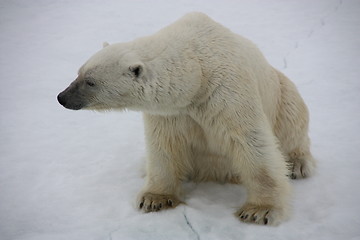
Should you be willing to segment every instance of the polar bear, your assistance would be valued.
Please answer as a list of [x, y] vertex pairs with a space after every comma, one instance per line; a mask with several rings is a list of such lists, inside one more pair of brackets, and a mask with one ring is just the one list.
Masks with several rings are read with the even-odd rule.
[[186, 181], [213, 181], [243, 184], [247, 190], [247, 201], [235, 214], [242, 222], [275, 225], [288, 218], [291, 192], [288, 177], [301, 178], [311, 176], [315, 168], [315, 161], [309, 150], [308, 123], [308, 110], [296, 88], [290, 80], [268, 63], [255, 45], [250, 41], [234, 33], [201, 13], [191, 13], [151, 36], [143, 37], [127, 43], [107, 44], [80, 68], [77, 79], [66, 89], [58, 95], [58, 101], [65, 107], [71, 109], [113, 110], [129, 109], [143, 112], [147, 150], [147, 172], [145, 185], [138, 198], [138, 207], [147, 213], [175, 207], [181, 202], [181, 182]]

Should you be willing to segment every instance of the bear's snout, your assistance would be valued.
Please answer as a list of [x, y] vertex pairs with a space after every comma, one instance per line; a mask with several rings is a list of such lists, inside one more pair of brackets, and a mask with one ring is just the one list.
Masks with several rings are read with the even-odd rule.
[[80, 110], [81, 109], [85, 106], [84, 102], [80, 99], [80, 97], [75, 94], [72, 93], [71, 88], [67, 88], [62, 92], [58, 94], [57, 99], [59, 103], [63, 106], [68, 109], [76, 110]]
[[64, 96], [63, 92], [62, 92], [58, 94], [57, 99], [60, 104], [64, 106], [66, 105], [66, 98]]

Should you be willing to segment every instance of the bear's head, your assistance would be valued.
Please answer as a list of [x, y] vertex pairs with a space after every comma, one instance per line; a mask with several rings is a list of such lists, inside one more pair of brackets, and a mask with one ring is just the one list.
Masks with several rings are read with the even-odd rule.
[[63, 91], [57, 96], [58, 102], [66, 108], [74, 110], [85, 109], [96, 110], [121, 109], [131, 107], [141, 100], [141, 96], [135, 96], [140, 82], [147, 81], [145, 66], [134, 54], [129, 51], [124, 51], [125, 47], [114, 46], [104, 43], [104, 48], [93, 56], [79, 69], [77, 78]]
[[69, 109], [77, 110], [81, 109], [100, 110], [120, 110], [125, 109], [144, 111], [153, 113], [168, 114], [172, 114], [180, 111], [193, 102], [201, 86], [202, 72], [199, 64], [191, 55], [191, 51], [183, 52], [171, 55], [172, 48], [169, 50], [153, 51], [152, 47], [153, 43], [146, 45], [146, 47], [135, 45], [131, 43], [104, 44], [104, 48], [91, 57], [80, 69], [78, 73], [78, 77], [62, 92], [57, 97], [60, 104]]

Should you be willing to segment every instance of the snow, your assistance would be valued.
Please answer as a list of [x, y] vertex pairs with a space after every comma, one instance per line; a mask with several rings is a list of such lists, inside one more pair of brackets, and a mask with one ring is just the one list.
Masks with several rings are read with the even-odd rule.
[[[102, 1], [45, 1], [5, 0], [0, 3], [0, 240], [27, 240], [174, 239], [274, 239], [278, 240], [317, 239], [360, 239], [360, 225], [359, 160], [356, 153], [360, 143], [360, 81], [360, 0], [309, 0], [299, 1], [295, 0], [185, 1]], [[143, 183], [141, 168], [145, 152], [141, 114], [133, 112], [98, 113], [87, 111], [70, 111], [57, 104], [56, 97], [76, 76], [77, 70], [86, 59], [101, 47], [103, 41], [122, 42], [153, 33], [191, 11], [202, 11], [235, 32], [253, 40], [260, 48], [271, 64], [280, 69], [294, 81], [309, 107], [311, 115], [310, 133], [313, 153], [318, 160], [317, 174], [310, 179], [291, 181], [294, 188], [293, 211], [291, 219], [277, 227], [255, 226], [242, 223], [232, 215], [245, 200], [247, 194], [242, 186], [215, 183], [185, 184], [187, 204], [168, 211], [144, 214], [135, 209], [134, 200]]]

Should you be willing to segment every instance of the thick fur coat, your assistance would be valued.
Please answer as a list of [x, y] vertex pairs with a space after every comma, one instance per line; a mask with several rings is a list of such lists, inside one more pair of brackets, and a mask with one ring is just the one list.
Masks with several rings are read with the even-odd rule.
[[57, 97], [60, 103], [70, 109], [91, 109], [96, 110], [119, 109], [128, 109], [144, 112], [145, 133], [147, 146], [147, 172], [145, 185], [138, 198], [138, 207], [146, 212], [155, 211], [177, 206], [181, 201], [181, 182], [186, 181], [215, 181], [242, 184], [247, 188], [247, 201], [236, 213], [240, 220], [252, 223], [276, 225], [288, 217], [291, 192], [288, 177], [299, 178], [310, 176], [315, 168], [315, 162], [309, 150], [308, 125], [308, 111], [294, 84], [286, 77], [270, 65], [253, 43], [215, 22], [202, 13], [191, 13], [153, 35], [135, 40], [131, 42], [107, 45], [92, 57], [80, 68], [77, 79]]

